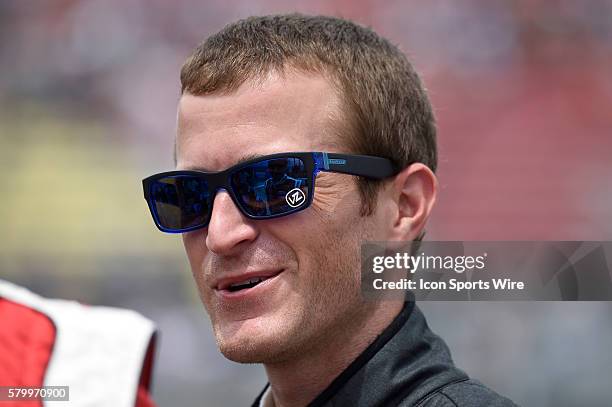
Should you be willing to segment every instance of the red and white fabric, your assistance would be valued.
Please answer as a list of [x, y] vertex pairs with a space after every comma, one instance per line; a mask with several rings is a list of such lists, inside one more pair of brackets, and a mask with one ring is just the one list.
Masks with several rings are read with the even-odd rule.
[[54, 401], [50, 402], [31, 401], [1, 402], [2, 407], [10, 407], [13, 402], [16, 407], [52, 406], [57, 407], [72, 406], [154, 407], [150, 392], [155, 338], [155, 326], [151, 321], [133, 311], [116, 308], [84, 305], [77, 302], [57, 299], [47, 299], [6, 281], [0, 280], [0, 386], [69, 386], [69, 402]]

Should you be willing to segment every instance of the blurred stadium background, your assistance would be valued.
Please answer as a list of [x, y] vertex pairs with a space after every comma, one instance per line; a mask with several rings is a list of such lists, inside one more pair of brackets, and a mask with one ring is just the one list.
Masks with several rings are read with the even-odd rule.
[[[156, 322], [162, 331], [155, 373], [154, 396], [160, 406], [247, 406], [266, 381], [261, 367], [234, 365], [219, 356], [194, 288], [179, 236], [161, 235], [151, 224], [139, 181], [150, 173], [171, 168], [179, 67], [195, 45], [227, 23], [249, 15], [296, 11], [347, 17], [370, 26], [400, 45], [423, 75], [438, 116], [441, 195], [427, 235], [430, 240], [612, 240], [612, 1], [491, 1], [487, 0], [377, 1], [182, 0], [178, 1], [61, 0], [49, 1], [0, 1], [0, 225], [0, 276], [44, 295], [136, 309]], [[478, 379], [524, 406], [609, 406], [612, 393], [612, 303], [422, 303], [431, 326], [447, 340], [458, 364]]]

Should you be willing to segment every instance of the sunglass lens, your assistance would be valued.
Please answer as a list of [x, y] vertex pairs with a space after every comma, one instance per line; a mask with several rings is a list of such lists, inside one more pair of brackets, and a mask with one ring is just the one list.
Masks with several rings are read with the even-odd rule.
[[308, 202], [310, 178], [304, 162], [298, 158], [277, 158], [258, 162], [241, 169], [232, 174], [231, 179], [232, 187], [243, 208], [252, 216], [262, 217], [278, 215], [295, 211], [301, 208]]
[[152, 182], [150, 189], [151, 205], [158, 222], [162, 227], [170, 231], [176, 231], [204, 225], [208, 220], [210, 209], [210, 193], [207, 181], [203, 179], [189, 175], [179, 175], [177, 176], [170, 176], [161, 178]]

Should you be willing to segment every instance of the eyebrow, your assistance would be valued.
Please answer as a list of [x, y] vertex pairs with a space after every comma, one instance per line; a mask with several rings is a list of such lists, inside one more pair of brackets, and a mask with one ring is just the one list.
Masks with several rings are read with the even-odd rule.
[[[243, 156], [237, 160], [234, 164], [227, 168], [229, 168], [238, 165], [251, 160], [263, 157], [265, 156], [261, 154], [249, 154], [244, 156]], [[208, 172], [213, 172], [208, 168], [200, 166], [190, 166], [185, 168], [185, 170], [190, 170]]]

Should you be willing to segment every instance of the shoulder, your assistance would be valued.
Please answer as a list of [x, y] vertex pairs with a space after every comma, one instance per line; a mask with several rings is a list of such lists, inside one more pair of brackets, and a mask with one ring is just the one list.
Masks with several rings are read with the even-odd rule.
[[510, 400], [498, 394], [478, 381], [471, 379], [448, 384], [431, 393], [420, 401], [416, 406], [421, 407], [477, 407], [481, 406], [494, 407], [517, 407], [517, 405]]

